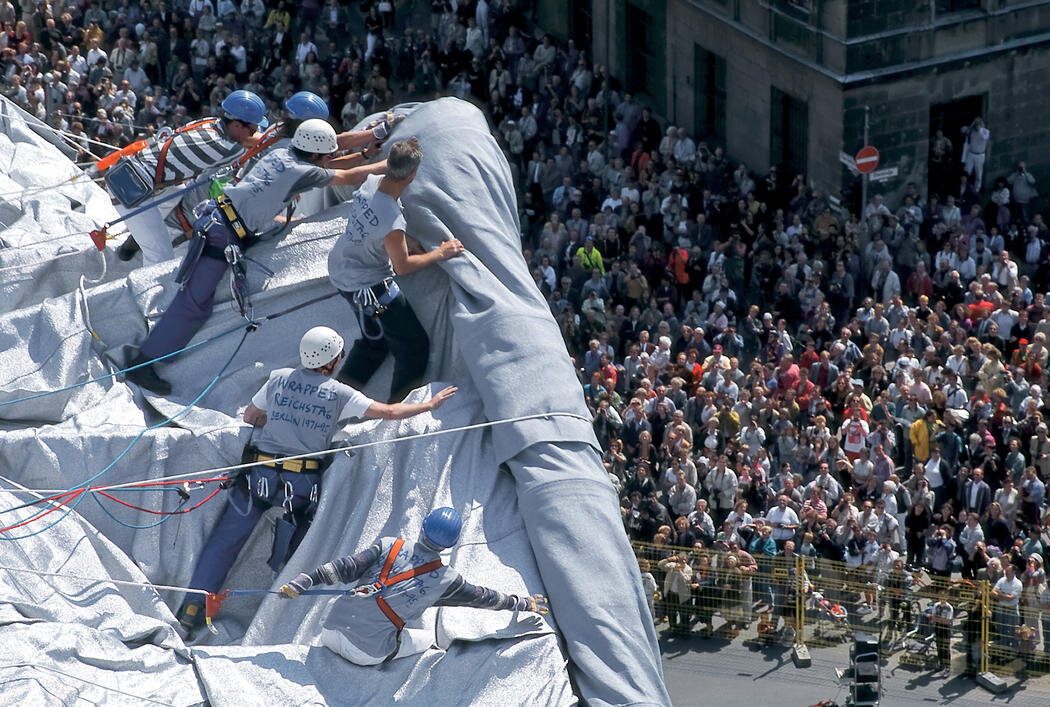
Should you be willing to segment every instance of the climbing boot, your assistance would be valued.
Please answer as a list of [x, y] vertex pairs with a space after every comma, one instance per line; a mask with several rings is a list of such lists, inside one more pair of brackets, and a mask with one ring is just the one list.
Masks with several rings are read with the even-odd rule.
[[[167, 397], [172, 391], [172, 387], [170, 383], [159, 376], [154, 369], [153, 363], [128, 371], [124, 374], [127, 381], [156, 394]], [[131, 361], [130, 367], [145, 363], [148, 359], [139, 354]]]
[[178, 631], [185, 641], [191, 641], [205, 622], [205, 608], [203, 603], [195, 598], [193, 599], [186, 599], [181, 606], [176, 615], [178, 622]]
[[134, 255], [140, 251], [140, 247], [132, 236], [129, 236], [118, 248], [116, 252], [118, 258], [122, 261], [128, 261], [134, 257]]

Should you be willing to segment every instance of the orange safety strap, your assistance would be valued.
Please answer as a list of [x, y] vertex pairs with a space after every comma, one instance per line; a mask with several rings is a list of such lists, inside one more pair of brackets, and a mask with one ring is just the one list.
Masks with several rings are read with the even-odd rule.
[[[404, 543], [403, 539], [398, 538], [393, 545], [387, 556], [377, 582], [385, 588], [433, 571], [441, 567], [442, 563], [439, 559], [400, 573], [390, 578], [389, 574], [394, 562]], [[399, 633], [403, 628], [405, 623], [380, 594], [376, 598], [377, 605], [384, 614], [394, 625]]]
[[177, 220], [184, 233], [188, 236], [192, 234], [194, 230], [194, 226], [186, 216], [180, 204], [176, 206], [175, 213]]
[[121, 149], [111, 153], [97, 161], [95, 166], [99, 173], [103, 172], [117, 163], [122, 157], [134, 155], [145, 149], [148, 145], [147, 140], [141, 140], [132, 143]]
[[280, 129], [284, 123], [275, 123], [263, 133], [259, 141], [254, 145], [246, 150], [245, 153], [232, 164], [232, 170], [234, 173], [249, 161], [262, 152], [278, 142], [283, 136]]
[[164, 143], [158, 156], [157, 167], [155, 172], [154, 181], [155, 188], [158, 188], [164, 184], [163, 174], [166, 164], [166, 156], [172, 142], [176, 137], [184, 132], [200, 129], [215, 122], [216, 118], [206, 118], [201, 120], [190, 123], [175, 130], [171, 136]]

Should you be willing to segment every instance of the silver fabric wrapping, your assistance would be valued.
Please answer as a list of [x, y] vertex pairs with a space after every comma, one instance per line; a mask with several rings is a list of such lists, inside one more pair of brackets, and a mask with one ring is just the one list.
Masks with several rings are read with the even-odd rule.
[[[459, 385], [460, 393], [436, 413], [397, 423], [368, 422], [348, 428], [349, 442], [391, 441], [338, 458], [326, 473], [322, 499], [311, 532], [277, 577], [264, 564], [270, 548], [272, 513], [260, 523], [226, 582], [230, 588], [271, 588], [338, 555], [362, 549], [382, 534], [414, 535], [431, 507], [454, 504], [465, 517], [464, 537], [448, 560], [471, 581], [511, 593], [540, 592], [551, 595], [554, 610], [544, 632], [481, 644], [472, 641], [507, 630], [512, 615], [456, 608], [428, 611], [423, 622], [459, 639], [447, 652], [437, 649], [372, 670], [351, 666], [317, 645], [317, 629], [329, 603], [322, 597], [285, 602], [273, 597], [230, 597], [216, 620], [217, 637], [206, 633], [195, 649], [152, 639], [175, 667], [192, 654], [203, 694], [214, 704], [241, 704], [264, 698], [298, 703], [427, 702], [568, 703], [579, 697], [593, 704], [666, 703], [657, 647], [610, 486], [602, 475], [588, 422], [572, 417], [557, 417], [396, 443], [405, 435], [542, 412], [587, 413], [556, 327], [521, 258], [510, 172], [478, 109], [454, 98], [398, 108], [409, 115], [392, 137], [418, 135], [426, 151], [418, 177], [403, 197], [410, 234], [429, 248], [452, 233], [465, 242], [469, 254], [403, 279], [402, 287], [431, 337], [430, 385], [411, 396], [421, 400], [443, 383]], [[147, 432], [99, 482], [115, 483], [237, 463], [247, 432], [238, 415], [272, 368], [295, 363], [299, 337], [317, 323], [334, 326], [351, 342], [358, 329], [347, 302], [335, 297], [262, 324], [232, 359], [241, 331], [208, 343], [157, 369], [174, 384], [174, 394], [162, 400], [110, 377], [59, 395], [0, 407], [0, 474], [33, 488], [62, 488], [84, 481], [110, 463], [149, 425], [182, 411], [228, 362], [226, 373], [199, 403], [172, 423]], [[122, 269], [94, 251], [83, 258], [95, 267], [80, 295], [80, 273], [44, 263], [28, 272], [50, 277], [47, 296], [37, 298], [28, 284], [17, 286], [15, 303], [0, 305], [0, 402], [66, 386], [114, 370], [144, 336], [177, 261], [137, 270]], [[271, 278], [248, 268], [257, 317], [333, 292], [325, 274], [328, 251], [346, 223], [342, 204], [298, 223], [280, 240], [261, 244], [248, 253], [277, 273]], [[76, 511], [128, 556], [118, 562], [107, 557], [93, 571], [117, 571], [131, 562], [154, 583], [185, 584], [225, 501], [222, 495], [198, 510], [154, 527], [131, 529], [115, 521], [90, 497]], [[199, 342], [239, 326], [226, 283], [221, 283], [213, 316], [194, 340]], [[106, 611], [123, 621], [138, 610], [108, 608], [86, 600], [69, 623], [91, 623]], [[173, 510], [176, 494], [150, 491], [121, 496], [142, 505]], [[158, 518], [106, 502], [106, 508], [125, 523], [148, 526]], [[387, 362], [364, 392], [385, 398], [391, 370]], [[72, 653], [51, 659], [56, 667], [81, 665]], [[310, 202], [318, 208], [346, 195], [331, 192]], [[162, 592], [167, 607], [177, 607], [181, 595]], [[173, 621], [163, 604], [156, 606], [164, 621]], [[210, 490], [193, 490], [192, 503]]]

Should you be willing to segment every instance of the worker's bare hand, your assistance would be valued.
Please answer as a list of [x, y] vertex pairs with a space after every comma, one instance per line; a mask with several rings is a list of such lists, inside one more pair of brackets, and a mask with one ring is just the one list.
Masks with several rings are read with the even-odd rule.
[[457, 238], [442, 242], [439, 248], [440, 255], [443, 260], [449, 259], [463, 253], [465, 249], [462, 243]]
[[433, 396], [429, 402], [430, 406], [430, 410], [436, 410], [455, 394], [458, 389], [454, 386], [448, 386]]

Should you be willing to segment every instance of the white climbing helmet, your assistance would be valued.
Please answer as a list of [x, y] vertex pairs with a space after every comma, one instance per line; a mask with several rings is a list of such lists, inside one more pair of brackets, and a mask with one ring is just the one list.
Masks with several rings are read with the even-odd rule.
[[319, 326], [311, 329], [305, 333], [300, 342], [300, 360], [304, 368], [313, 369], [320, 368], [335, 360], [343, 350], [344, 340], [337, 332], [327, 326]]
[[338, 149], [337, 137], [334, 128], [325, 120], [315, 118], [303, 121], [296, 130], [291, 142], [292, 146], [305, 152], [317, 154], [331, 154]]

